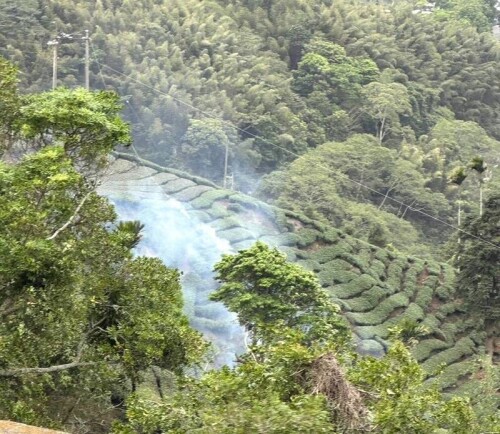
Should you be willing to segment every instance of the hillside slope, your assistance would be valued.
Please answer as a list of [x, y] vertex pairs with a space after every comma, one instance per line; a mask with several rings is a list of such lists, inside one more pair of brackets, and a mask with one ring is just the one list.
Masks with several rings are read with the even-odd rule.
[[[358, 352], [377, 355], [384, 352], [389, 328], [405, 319], [415, 320], [427, 326], [431, 332], [414, 348], [414, 354], [431, 376], [446, 364], [442, 387], [458, 386], [472, 369], [471, 363], [473, 356], [481, 351], [485, 336], [476, 328], [476, 323], [460, 309], [460, 305], [452, 300], [454, 271], [449, 265], [425, 261], [385, 250], [348, 236], [334, 228], [324, 226], [297, 214], [270, 206], [237, 192], [221, 189], [208, 181], [193, 177], [173, 169], [164, 168], [129, 155], [120, 154], [100, 188], [100, 192], [115, 199], [137, 201], [136, 206], [140, 207], [141, 197], [130, 193], [144, 190], [145, 186], [158, 186], [163, 201], [174, 199], [184, 205], [188, 218], [213, 228], [218, 238], [228, 241], [232, 249], [237, 250], [249, 246], [258, 239], [278, 248], [287, 254], [290, 259], [315, 272], [324, 288], [329, 291], [351, 325], [356, 338]], [[192, 267], [186, 277], [194, 292], [188, 295], [187, 303], [194, 325], [220, 337], [224, 335], [228, 325], [218, 321], [222, 315], [215, 306], [207, 304], [207, 294], [214, 289], [200, 268]]]

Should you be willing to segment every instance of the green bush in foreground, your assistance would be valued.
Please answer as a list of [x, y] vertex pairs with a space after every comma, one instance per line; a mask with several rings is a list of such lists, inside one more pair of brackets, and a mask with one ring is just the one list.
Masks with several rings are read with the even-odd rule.
[[417, 434], [441, 433], [466, 434], [479, 432], [479, 427], [474, 412], [466, 399], [455, 397], [447, 401], [436, 388], [425, 386], [423, 382], [424, 378], [424, 371], [411, 356], [409, 350], [400, 342], [395, 342], [385, 358], [379, 359], [368, 357], [361, 360], [358, 365], [353, 368], [350, 375], [351, 380], [362, 388], [371, 392], [369, 403], [374, 415], [375, 432], [390, 434], [412, 433]]
[[[199, 433], [240, 433], [291, 434], [298, 433], [331, 433], [428, 434], [432, 433], [469, 434], [494, 426], [495, 419], [491, 408], [478, 419], [467, 398], [455, 397], [448, 399], [434, 386], [426, 384], [424, 371], [401, 341], [395, 340], [383, 358], [353, 356], [345, 339], [347, 331], [338, 318], [319, 315], [314, 318], [311, 312], [327, 312], [328, 305], [312, 274], [285, 260], [282, 254], [260, 243], [235, 255], [227, 255], [215, 266], [222, 288], [213, 297], [223, 302], [234, 312], [253, 338], [246, 354], [241, 356], [236, 366], [206, 373], [199, 380], [181, 378], [165, 397], [157, 402], [149, 402], [137, 394], [127, 402], [127, 423], [115, 423], [114, 434]], [[404, 325], [393, 328], [396, 339], [406, 333]], [[310, 326], [301, 321], [307, 318]], [[321, 335], [321, 339], [310, 339]], [[330, 333], [336, 327], [336, 333]]]

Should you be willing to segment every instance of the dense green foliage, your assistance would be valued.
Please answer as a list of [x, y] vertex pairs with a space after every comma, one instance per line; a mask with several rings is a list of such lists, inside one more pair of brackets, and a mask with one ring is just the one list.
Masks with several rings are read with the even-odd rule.
[[[271, 207], [250, 197], [231, 191], [216, 189], [206, 181], [143, 161], [141, 170], [134, 169], [135, 157], [123, 155], [114, 167], [118, 173], [111, 179], [120, 180], [120, 173], [136, 174], [142, 183], [158, 179], [165, 180], [161, 188], [169, 198], [190, 203], [187, 212], [190, 221], [201, 221], [215, 230], [218, 237], [228, 241], [235, 251], [248, 248], [257, 237], [286, 253], [289, 259], [316, 273], [322, 286], [341, 307], [343, 316], [348, 320], [356, 336], [356, 348], [360, 353], [378, 356], [384, 353], [390, 329], [402, 321], [415, 322], [428, 330], [412, 351], [428, 375], [435, 376], [441, 365], [447, 365], [439, 382], [446, 388], [462, 389], [464, 379], [468, 379], [475, 369], [472, 360], [481, 353], [485, 340], [484, 324], [469, 316], [460, 300], [454, 300], [455, 271], [450, 265], [408, 257], [396, 251], [377, 248], [329, 226], [310, 219], [301, 214]], [[241, 343], [232, 333], [231, 322], [221, 314], [221, 310], [209, 304], [208, 297], [215, 288], [207, 283], [204, 271], [213, 264], [206, 258], [188, 271], [184, 281], [188, 308], [194, 324], [216, 336], [222, 347], [228, 342]], [[144, 178], [145, 170], [150, 170], [149, 177]], [[139, 200], [134, 206], [141, 206]]]
[[[255, 180], [307, 152], [310, 177], [317, 184], [322, 176], [322, 156], [307, 151], [327, 143], [339, 143], [359, 132], [375, 136], [383, 147], [391, 150], [392, 174], [369, 177], [358, 171], [345, 173], [354, 190], [359, 182], [371, 189], [353, 197], [340, 190], [323, 199], [335, 205], [335, 215], [326, 215], [320, 204], [308, 207], [307, 212], [322, 216], [358, 236], [380, 246], [390, 245], [420, 255], [438, 254], [435, 246], [444, 243], [450, 234], [449, 228], [425, 214], [456, 225], [459, 200], [462, 214], [475, 214], [478, 206], [476, 180], [472, 176], [459, 190], [448, 184], [449, 174], [475, 156], [482, 156], [490, 170], [498, 162], [499, 140], [499, 47], [490, 30], [497, 14], [492, 1], [441, 1], [425, 14], [418, 2], [400, 1], [391, 3], [283, 0], [265, 1], [153, 1], [95, 0], [88, 2], [60, 1], [40, 9], [37, 2], [0, 2], [0, 11], [6, 18], [0, 28], [1, 52], [24, 70], [23, 81], [29, 90], [44, 90], [49, 84], [51, 54], [42, 43], [54, 37], [56, 29], [75, 36], [59, 40], [59, 83], [72, 87], [81, 82], [83, 47], [80, 31], [89, 27], [92, 37], [92, 86], [99, 88], [114, 88], [122, 95], [139, 153], [156, 162], [182, 168], [222, 184], [226, 151], [237, 190], [255, 190]], [[291, 169], [280, 172], [284, 193], [268, 196], [271, 180], [265, 183], [263, 196], [295, 210], [303, 206], [301, 199], [292, 199], [287, 193], [298, 183], [306, 182]], [[376, 164], [373, 154], [361, 152], [352, 162], [367, 166]], [[497, 174], [486, 173], [485, 193], [500, 186]]]
[[366, 358], [357, 365], [351, 375], [352, 380], [356, 383], [376, 394], [376, 398], [370, 400], [375, 415], [374, 420], [375, 426], [383, 433], [391, 434], [402, 433], [415, 433], [444, 432], [463, 434], [478, 431], [479, 427], [472, 409], [465, 400], [460, 398], [444, 399], [437, 389], [423, 384], [424, 373], [421, 368], [401, 342], [396, 342], [389, 350], [386, 356], [381, 359]]
[[[418, 169], [422, 166], [417, 162], [401, 158], [396, 151], [382, 146], [375, 138], [367, 135], [356, 135], [341, 143], [329, 143], [322, 145], [294, 162], [287, 171], [272, 173], [261, 188], [261, 194], [270, 197], [275, 197], [277, 205], [304, 213], [310, 217], [327, 222], [341, 228], [357, 237], [383, 247], [390, 243], [399, 249], [407, 249], [415, 246], [419, 242], [417, 230], [409, 222], [423, 231], [432, 234], [432, 230], [421, 216], [402, 204], [412, 204], [413, 209], [423, 209], [435, 216], [445, 218], [449, 210], [449, 205], [444, 194], [438, 191], [434, 192], [427, 188], [424, 177]], [[369, 189], [358, 183], [352, 183], [351, 179], [370, 185]], [[315, 171], [310, 171], [311, 165], [319, 165]], [[418, 201], [413, 201], [413, 197], [418, 197]]]
[[36, 94], [24, 97], [16, 121], [16, 128], [20, 130], [22, 138], [28, 140], [32, 149], [43, 148], [49, 144], [62, 146], [66, 154], [76, 163], [81, 166], [98, 165], [98, 167], [104, 165], [108, 154], [119, 144], [125, 145], [130, 144], [130, 139], [127, 126], [117, 114], [121, 108], [117, 95], [110, 92], [103, 91], [92, 94], [80, 88], [72, 91], [63, 88], [59, 88], [49, 93]]
[[[291, 432], [465, 433], [498, 430], [498, 379], [483, 366], [470, 383], [485, 393], [481, 400], [466, 388], [474, 369], [471, 359], [483, 344], [494, 363], [498, 313], [498, 237], [500, 138], [500, 45], [490, 31], [498, 14], [493, 0], [438, 0], [433, 8], [414, 1], [385, 2], [310, 0], [105, 0], [77, 1], [0, 0], [0, 53], [20, 68], [24, 95], [18, 96], [16, 67], [0, 59], [0, 417], [66, 428], [76, 432], [109, 431], [112, 419], [124, 416], [122, 401], [127, 398], [126, 420], [114, 423], [114, 432], [286, 433]], [[284, 255], [262, 243], [224, 258], [214, 267], [222, 286], [210, 296], [234, 311], [252, 341], [234, 367], [183, 377], [185, 367], [199, 360], [206, 346], [184, 315], [179, 273], [153, 258], [134, 258], [131, 250], [140, 240], [141, 222], [118, 222], [111, 206], [94, 192], [97, 170], [105, 166], [108, 153], [117, 146], [131, 143], [128, 128], [118, 115], [122, 103], [140, 154], [155, 162], [185, 170], [220, 184], [234, 180], [235, 190], [250, 192], [289, 211], [278, 211], [231, 191], [213, 189], [211, 183], [169, 174], [162, 191], [190, 204], [198, 220], [214, 223], [218, 235], [240, 250], [259, 237], [281, 248], [314, 274], [286, 261]], [[189, 278], [198, 281], [185, 309], [209, 330], [223, 333], [227, 324], [219, 324], [220, 308], [202, 304], [198, 296], [214, 289], [194, 272]], [[91, 30], [91, 84], [102, 91], [90, 93], [77, 87], [83, 78], [83, 32]], [[59, 88], [49, 93], [52, 53], [45, 44], [58, 34]], [[454, 254], [459, 270], [456, 299], [452, 271], [445, 266], [400, 254], [447, 259]], [[147, 371], [153, 374], [160, 394], [151, 403], [140, 387]], [[466, 220], [458, 244], [442, 249], [454, 227]], [[350, 350], [348, 325], [352, 326], [357, 351], [379, 358], [356, 356]], [[391, 327], [399, 324], [403, 342], [389, 343]], [[439, 388], [451, 388], [472, 398], [445, 397]], [[159, 377], [168, 378], [165, 396]]]
[[215, 267], [216, 279], [222, 282], [221, 287], [211, 295], [211, 299], [222, 302], [232, 311], [237, 313], [240, 324], [244, 326], [255, 342], [267, 337], [259, 334], [259, 330], [265, 330], [265, 324], [281, 323], [288, 328], [303, 331], [306, 341], [319, 343], [330, 340], [336, 340], [340, 346], [347, 342], [347, 327], [338, 316], [339, 309], [329, 301], [328, 294], [320, 287], [314, 274], [295, 264], [288, 263], [285, 255], [276, 249], [271, 249], [263, 243], [259, 242], [252, 247], [234, 256], [225, 255]]
[[17, 93], [17, 83], [18, 79], [17, 70], [13, 65], [2, 58], [0, 58], [0, 69], [1, 73], [0, 90], [0, 119], [2, 119], [0, 133], [0, 156], [9, 147], [12, 136], [12, 124], [18, 112], [19, 99]]
[[[500, 195], [495, 194], [486, 202], [483, 215], [467, 221], [464, 225], [465, 233], [460, 234], [460, 242], [455, 262], [459, 270], [457, 282], [457, 292], [466, 302], [468, 310], [475, 313], [479, 319], [484, 321], [492, 336], [498, 335], [498, 322], [500, 315]], [[488, 352], [492, 357], [494, 344], [491, 340], [487, 345]]]
[[[178, 383], [169, 396], [158, 402], [148, 402], [139, 396], [132, 398], [127, 411], [128, 424], [116, 424], [114, 433], [153, 432], [247, 433], [360, 433], [364, 432], [421, 434], [433, 432], [465, 433], [478, 432], [478, 419], [467, 399], [456, 397], [449, 400], [435, 387], [424, 383], [425, 373], [402, 342], [396, 341], [383, 359], [368, 357], [357, 359], [341, 341], [345, 330], [338, 321], [338, 332], [330, 334], [330, 339], [311, 341], [305, 337], [311, 332], [297, 328], [295, 318], [300, 318], [307, 307], [315, 308], [326, 303], [318, 299], [318, 290], [299, 294], [302, 303], [292, 306], [282, 293], [294, 293], [315, 283], [310, 273], [283, 260], [277, 251], [259, 243], [232, 256], [225, 256], [215, 267], [223, 284], [221, 291], [214, 294], [234, 311], [256, 339], [234, 369], [226, 368], [203, 375], [201, 379]], [[497, 429], [490, 419], [483, 429]], [[284, 312], [289, 315], [285, 318], [274, 318]], [[261, 269], [268, 262], [271, 272]], [[285, 283], [282, 276], [293, 275]], [[276, 257], [270, 265], [270, 256]], [[363, 394], [357, 388], [362, 387]]]
[[[133, 258], [131, 249], [137, 241], [141, 227], [133, 222], [116, 225], [116, 216], [111, 204], [94, 192], [93, 174], [86, 169], [103, 163], [110, 148], [128, 139], [129, 129], [118, 117], [116, 98], [110, 93], [61, 90], [20, 99], [16, 122], [2, 125], [14, 139], [6, 151], [11, 162], [0, 162], [0, 352], [0, 418], [57, 426], [66, 424], [76, 430], [81, 421], [90, 419], [85, 429], [100, 432], [99, 417], [104, 421], [104, 428], [114, 416], [110, 396], [125, 397], [140, 381], [142, 373], [152, 365], [177, 372], [198, 359], [205, 347], [200, 335], [191, 328], [184, 313], [178, 271], [166, 268], [157, 258]], [[18, 159], [14, 156], [23, 148], [28, 152]], [[9, 78], [12, 71], [7, 65], [6, 72]]]

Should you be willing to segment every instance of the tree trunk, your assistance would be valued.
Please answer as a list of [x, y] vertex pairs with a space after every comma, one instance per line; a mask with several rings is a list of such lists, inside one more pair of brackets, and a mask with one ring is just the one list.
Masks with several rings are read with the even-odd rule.
[[387, 118], [383, 117], [380, 124], [378, 137], [379, 139], [379, 144], [382, 144], [382, 142], [385, 136], [385, 125], [386, 119]]
[[485, 346], [486, 354], [487, 354], [490, 361], [493, 362], [493, 360], [495, 349], [495, 337], [496, 325], [494, 321], [486, 321], [485, 326], [486, 335]]

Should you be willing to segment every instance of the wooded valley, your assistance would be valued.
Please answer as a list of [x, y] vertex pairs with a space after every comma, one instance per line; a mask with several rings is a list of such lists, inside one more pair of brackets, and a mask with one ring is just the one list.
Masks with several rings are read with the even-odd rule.
[[[382, 1], [342, 0], [0, 0], [0, 345], [0, 418], [81, 433], [492, 433], [500, 432], [499, 315], [500, 311], [500, 44], [492, 32], [499, 16], [494, 0]], [[120, 220], [112, 203], [95, 192], [114, 152], [118, 157], [163, 175], [160, 187], [202, 223], [211, 225], [233, 250], [212, 264], [219, 287], [213, 289], [196, 267], [187, 274], [151, 255], [137, 256], [137, 248], [144, 239], [144, 223]], [[210, 346], [202, 334], [224, 335], [218, 309], [206, 305], [200, 294], [232, 311], [245, 336], [245, 352], [234, 356], [234, 364], [220, 368], [214, 364], [218, 347]], [[90, 89], [84, 90], [85, 30], [89, 30]], [[51, 91], [54, 61], [57, 65], [57, 87]], [[198, 280], [191, 291], [181, 287], [191, 278]]]

